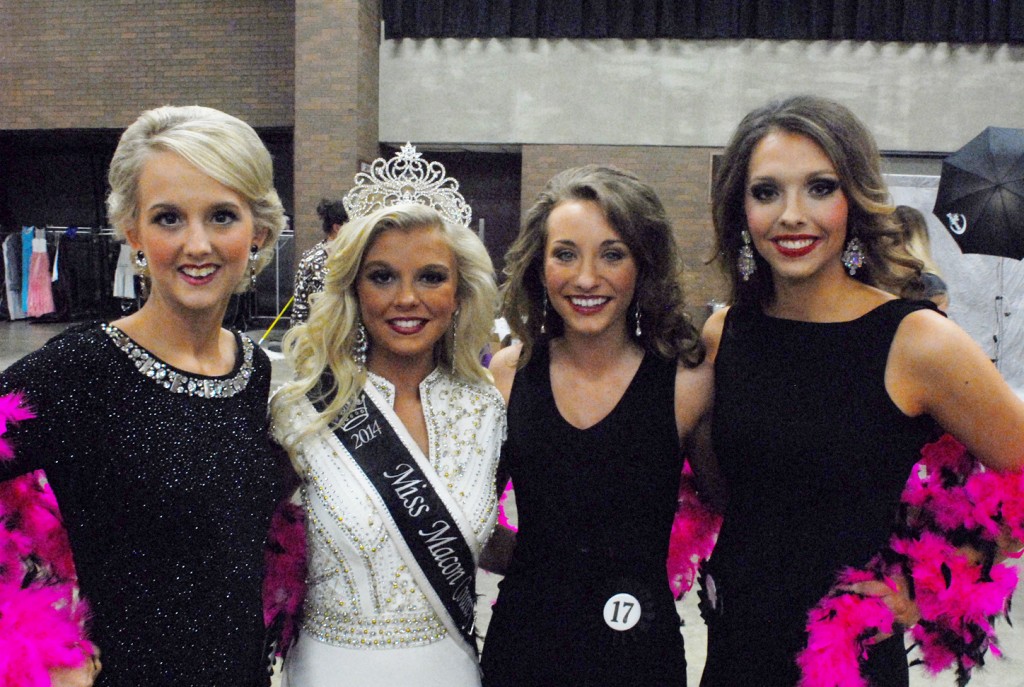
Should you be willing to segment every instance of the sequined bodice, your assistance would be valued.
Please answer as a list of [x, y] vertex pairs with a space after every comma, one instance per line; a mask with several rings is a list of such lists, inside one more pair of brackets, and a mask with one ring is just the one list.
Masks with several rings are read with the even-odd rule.
[[[282, 495], [285, 476], [268, 441], [266, 409], [271, 367], [265, 355], [241, 337], [235, 370], [222, 377], [190, 377], [174, 390], [141, 369], [139, 361], [148, 361], [150, 371], [158, 361], [142, 348], [136, 355], [100, 324], [76, 326], [0, 374], [0, 393], [21, 389], [38, 417], [15, 426], [9, 434], [17, 449], [16, 463], [0, 466], [0, 479], [43, 467], [60, 505], [77, 567], [81, 590], [92, 609], [91, 637], [103, 652], [104, 669], [97, 686], [199, 684], [215, 687], [246, 687], [265, 677], [261, 591], [264, 543], [273, 506]], [[245, 369], [250, 376], [227, 387]]]
[[[389, 648], [427, 644], [443, 638], [448, 633], [410, 573], [374, 505], [355, 476], [344, 470], [326, 470], [325, 466], [337, 467], [339, 442], [329, 429], [303, 440], [295, 459], [303, 471], [309, 553], [309, 573], [303, 630], [330, 644], [368, 648]], [[464, 383], [436, 369], [419, 387], [428, 432], [430, 464], [446, 484], [475, 532], [474, 552], [478, 552], [494, 527], [497, 504], [493, 481], [505, 428], [504, 402], [493, 387]], [[275, 428], [279, 436], [309, 423], [315, 415], [312, 405], [304, 401], [293, 409], [289, 421]], [[382, 378], [371, 374], [369, 382], [393, 405], [395, 389]]]

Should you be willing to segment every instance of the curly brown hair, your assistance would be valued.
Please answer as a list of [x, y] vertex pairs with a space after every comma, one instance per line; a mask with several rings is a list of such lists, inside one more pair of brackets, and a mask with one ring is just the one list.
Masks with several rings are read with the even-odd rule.
[[752, 111], [743, 118], [723, 153], [712, 189], [712, 211], [717, 247], [715, 257], [730, 282], [730, 302], [768, 305], [775, 296], [770, 266], [754, 251], [757, 268], [746, 282], [738, 273], [738, 255], [743, 243], [741, 235], [747, 226], [744, 201], [751, 155], [763, 138], [773, 132], [782, 131], [804, 136], [819, 145], [835, 167], [841, 187], [849, 202], [848, 236], [860, 238], [865, 256], [864, 266], [854, 275], [857, 280], [896, 294], [903, 292], [908, 282], [919, 277], [921, 265], [902, 245], [899, 228], [893, 218], [894, 207], [881, 172], [881, 161], [875, 140], [863, 123], [846, 107], [832, 100], [810, 95], [798, 95], [769, 103]]
[[681, 281], [681, 264], [671, 226], [663, 206], [653, 189], [630, 173], [610, 166], [588, 165], [562, 171], [549, 181], [527, 213], [519, 233], [506, 255], [504, 273], [508, 277], [503, 289], [502, 311], [514, 334], [523, 344], [518, 366], [527, 364], [535, 343], [562, 335], [564, 328], [563, 320], [551, 309], [544, 320], [544, 261], [548, 218], [555, 207], [565, 201], [584, 200], [596, 202], [629, 249], [637, 265], [636, 299], [630, 310], [638, 305], [644, 327], [639, 337], [630, 329], [630, 336], [644, 349], [666, 358], [679, 359], [687, 366], [696, 366], [703, 360], [704, 350], [699, 334], [685, 310]]

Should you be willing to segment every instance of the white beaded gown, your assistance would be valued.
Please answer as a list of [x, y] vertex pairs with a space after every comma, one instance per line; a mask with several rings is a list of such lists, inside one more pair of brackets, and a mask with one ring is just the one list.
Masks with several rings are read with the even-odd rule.
[[[328, 428], [302, 440], [292, 457], [303, 483], [309, 557], [308, 587], [299, 638], [286, 659], [283, 687], [388, 686], [400, 685], [474, 687], [480, 684], [477, 662], [461, 645], [460, 637], [451, 636], [412, 576], [368, 495], [339, 454], [340, 442]], [[476, 535], [471, 547], [477, 555], [495, 526], [498, 505], [493, 481], [505, 432], [505, 407], [499, 394], [493, 386], [464, 382], [437, 368], [419, 386], [428, 433], [429, 463], [459, 505]], [[277, 421], [274, 432], [280, 439], [308, 425], [316, 415], [312, 404], [305, 400], [292, 408], [285, 421]], [[368, 382], [393, 406], [395, 389], [386, 379], [370, 373]]]

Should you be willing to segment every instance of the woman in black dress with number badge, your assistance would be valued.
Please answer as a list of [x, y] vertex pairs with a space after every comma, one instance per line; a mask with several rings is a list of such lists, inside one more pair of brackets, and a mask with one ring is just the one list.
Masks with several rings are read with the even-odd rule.
[[522, 343], [499, 351], [490, 367], [508, 404], [509, 435], [501, 468], [515, 483], [519, 523], [516, 544], [486, 636], [482, 661], [485, 685], [686, 685], [686, 669], [680, 625], [666, 577], [666, 558], [685, 448], [705, 428], [713, 378], [696, 331], [683, 312], [677, 252], [665, 211], [652, 189], [629, 173], [607, 167], [589, 166], [564, 171], [551, 180], [532, 208], [508, 257], [504, 315]]

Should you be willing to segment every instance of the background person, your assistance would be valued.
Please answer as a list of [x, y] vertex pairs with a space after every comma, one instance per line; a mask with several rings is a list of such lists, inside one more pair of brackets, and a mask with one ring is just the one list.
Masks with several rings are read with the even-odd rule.
[[324, 281], [324, 272], [328, 255], [328, 247], [331, 241], [336, 238], [341, 228], [349, 219], [342, 200], [330, 200], [325, 198], [320, 201], [316, 210], [321, 220], [324, 238], [302, 255], [297, 265], [295, 274], [294, 295], [291, 317], [292, 325], [303, 323], [309, 318], [310, 296], [323, 291]]
[[919, 288], [904, 292], [904, 296], [928, 299], [935, 303], [941, 311], [947, 311], [949, 306], [948, 288], [932, 255], [927, 223], [923, 214], [915, 208], [904, 205], [897, 205], [894, 212], [894, 217], [901, 230], [901, 240], [906, 251], [922, 263]]

